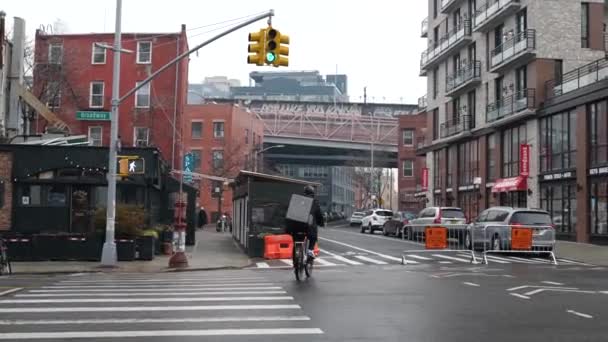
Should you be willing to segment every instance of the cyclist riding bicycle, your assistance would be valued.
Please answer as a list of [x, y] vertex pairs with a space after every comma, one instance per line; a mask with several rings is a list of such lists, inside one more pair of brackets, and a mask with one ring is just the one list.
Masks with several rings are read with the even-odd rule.
[[311, 211], [312, 220], [308, 224], [307, 230], [308, 244], [309, 242], [307, 253], [308, 257], [314, 258], [314, 247], [317, 242], [318, 228], [319, 225], [324, 225], [324, 218], [318, 201], [315, 197], [315, 190], [312, 186], [308, 185], [304, 188], [304, 194], [305, 196], [313, 198], [313, 201]]

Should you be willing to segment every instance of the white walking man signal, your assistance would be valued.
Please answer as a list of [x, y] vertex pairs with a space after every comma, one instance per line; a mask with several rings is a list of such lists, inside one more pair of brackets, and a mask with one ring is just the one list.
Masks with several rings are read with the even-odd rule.
[[131, 161], [129, 165], [129, 172], [135, 172], [136, 170], [136, 166], [135, 161]]

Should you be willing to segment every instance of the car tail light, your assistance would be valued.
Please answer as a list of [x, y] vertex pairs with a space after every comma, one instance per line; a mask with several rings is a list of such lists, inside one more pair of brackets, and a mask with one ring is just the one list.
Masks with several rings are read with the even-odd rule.
[[511, 226], [520, 227], [521, 227], [523, 226], [524, 225], [518, 222], [511, 222]]

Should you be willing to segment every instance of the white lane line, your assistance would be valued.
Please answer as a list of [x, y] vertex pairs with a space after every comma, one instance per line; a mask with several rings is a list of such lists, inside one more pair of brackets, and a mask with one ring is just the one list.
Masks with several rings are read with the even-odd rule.
[[313, 335], [323, 334], [323, 330], [316, 328], [277, 328], [275, 329], [217, 329], [195, 330], [148, 330], [126, 331], [91, 331], [69, 332], [38, 332], [16, 333], [0, 333], [0, 340], [50, 339], [104, 338], [121, 338], [144, 337], [175, 337], [198, 336], [236, 336], [269, 335]]
[[351, 260], [344, 257], [335, 253], [323, 249], [322, 252], [328, 254], [337, 260], [351, 265], [363, 265], [363, 264], [357, 261]]
[[264, 262], [257, 262], [256, 265], [258, 268], [268, 268], [270, 267], [268, 263]]
[[487, 255], [486, 257], [487, 259], [492, 261], [493, 262], [503, 264], [509, 264], [513, 262], [510, 260], [494, 256], [491, 256]]
[[515, 291], [521, 289], [531, 287], [527, 285], [522, 285], [524, 286], [520, 286], [507, 289], [507, 291]]
[[526, 296], [531, 296], [538, 293], [545, 291], [545, 289], [539, 288], [541, 289], [536, 289], [525, 293]]
[[552, 285], [563, 286], [564, 284], [562, 283], [550, 281], [541, 281], [541, 283], [543, 283]]
[[429, 261], [434, 259], [426, 257], [425, 257], [414, 254], [407, 254], [408, 257], [413, 258], [420, 260]]
[[593, 316], [588, 314], [583, 313], [572, 310], [567, 310], [567, 312], [575, 315], [581, 317], [591, 319], [593, 318]]
[[72, 284], [83, 284], [92, 283], [96, 284], [113, 283], [119, 282], [122, 283], [155, 283], [159, 282], [163, 283], [170, 282], [230, 282], [257, 281], [264, 281], [265, 279], [258, 277], [246, 277], [218, 278], [214, 277], [212, 278], [206, 277], [208, 278], [190, 278], [156, 279], [143, 279], [139, 280], [125, 279], [112, 279], [90, 280], [68, 280], [60, 281], [59, 284], [67, 285]]
[[438, 261], [438, 263], [443, 264], [450, 264], [454, 263], [452, 261], [442, 260], [440, 261]]
[[320, 240], [329, 241], [329, 242], [345, 246], [354, 249], [378, 256], [389, 260], [401, 262], [402, 260], [401, 258], [395, 257], [388, 255], [361, 248], [356, 246], [333, 240], [321, 237], [319, 237]]
[[257, 294], [255, 295], [264, 294], [286, 294], [286, 291], [276, 290], [272, 291], [221, 291], [199, 292], [181, 292], [177, 293], [157, 292], [129, 293], [85, 293], [81, 292], [59, 293], [37, 293], [19, 294], [14, 297], [27, 298], [54, 297], [77, 297], [81, 296], [94, 297], [131, 297], [154, 296], [171, 296], [190, 295], [194, 296], [205, 295], [242, 295]]
[[0, 308], [0, 313], [47, 313], [70, 312], [150, 312], [154, 311], [158, 312], [169, 311], [210, 311], [233, 310], [271, 310], [294, 309], [301, 309], [300, 305], [294, 304], [287, 304], [283, 305], [212, 305], [190, 306], [128, 306], [106, 307], [43, 307], [25, 308], [21, 307], [17, 308]]
[[14, 289], [5, 290], [7, 291], [0, 292], [0, 296], [2, 296], [12, 293], [17, 292], [23, 289], [24, 288], [12, 288]]
[[155, 283], [134, 283], [115, 281], [117, 282], [95, 283], [85, 283], [81, 284], [73, 283], [66, 284], [62, 283], [57, 283], [50, 286], [66, 286], [77, 287], [100, 286], [114, 286], [121, 285], [129, 287], [140, 287], [179, 286], [228, 286], [245, 284], [249, 284], [259, 282], [268, 281], [266, 280], [253, 280], [251, 281], [229, 281], [225, 282], [201, 281], [189, 281], [185, 282], [175, 281], [171, 281]]
[[481, 285], [473, 283], [466, 281], [461, 282], [466, 285], [478, 287]]
[[[224, 285], [228, 287], [241, 286], [271, 286], [275, 284], [271, 283], [232, 283], [230, 284], [204, 284], [206, 285], [196, 284], [191, 285], [189, 284], [176, 284], [171, 286], [151, 285], [139, 285], [138, 288], [153, 288], [158, 289], [174, 287], [175, 288], [184, 288], [189, 287], [196, 288], [219, 287]], [[97, 288], [128, 288], [132, 289], [134, 285], [87, 285], [79, 286], [71, 285], [67, 286], [55, 285], [50, 286], [45, 286], [39, 287], [45, 289], [77, 289], [90, 288], [92, 289]]]
[[317, 257], [316, 259], [315, 257], [314, 263], [319, 263], [320, 265], [327, 266], [337, 266], [337, 264], [327, 261], [319, 257]]
[[279, 286], [256, 286], [252, 287], [246, 286], [240, 287], [226, 287], [204, 288], [188, 288], [162, 287], [147, 289], [132, 289], [134, 288], [126, 289], [81, 289], [77, 288], [71, 289], [52, 289], [38, 290], [36, 289], [27, 291], [30, 293], [75, 293], [73, 292], [81, 293], [112, 292], [123, 293], [121, 292], [129, 293], [133, 292], [137, 293], [166, 291], [164, 293], [171, 292], [179, 292], [177, 293], [196, 291], [218, 291], [233, 290], [237, 291], [250, 290], [279, 290], [283, 288]]
[[530, 259], [534, 260], [544, 263], [550, 263], [552, 262], [548, 259], [536, 258], [532, 258]]
[[65, 299], [67, 298], [57, 299], [20, 299], [0, 300], [0, 304], [32, 304], [55, 303], [120, 303], [153, 302], [204, 302], [227, 301], [272, 301], [293, 300], [294, 298], [290, 296], [246, 296], [242, 297], [186, 297], [164, 298], [101, 298], [95, 299], [91, 298]]
[[375, 264], [381, 265], [385, 265], [389, 263], [386, 262], [370, 258], [365, 256], [358, 255], [354, 257], [357, 258], [361, 260]]
[[532, 260], [519, 257], [511, 256], [507, 257], [512, 260], [514, 260], [520, 262], [531, 264], [539, 264], [540, 262]]
[[254, 322], [281, 321], [310, 321], [310, 317], [306, 316], [254, 316], [240, 317], [236, 316], [234, 317], [209, 317], [203, 318], [199, 317], [173, 318], [140, 318], [102, 319], [86, 319], [64, 320], [0, 320], [0, 325], [60, 325], [83, 324], [131, 324], [154, 323], [194, 323], [239, 322], [243, 321]]
[[432, 254], [432, 256], [436, 257], [450, 260], [455, 261], [463, 262], [468, 263], [471, 261], [466, 259], [450, 256], [438, 254]]
[[293, 267], [293, 263], [292, 259], [278, 259], [282, 262], [288, 266]]
[[516, 293], [508, 293], [512, 296], [513, 296], [524, 299], [530, 299], [530, 297]]
[[574, 260], [562, 259], [557, 259], [559, 262], [576, 265], [591, 266], [595, 266], [595, 265], [582, 262], [572, 261]]

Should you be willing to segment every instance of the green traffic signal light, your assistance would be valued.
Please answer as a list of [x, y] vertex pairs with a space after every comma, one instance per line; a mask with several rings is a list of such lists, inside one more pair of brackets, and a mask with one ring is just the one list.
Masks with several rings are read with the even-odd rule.
[[275, 61], [276, 57], [275, 53], [271, 52], [268, 52], [266, 55], [266, 62], [269, 63], [273, 63]]

